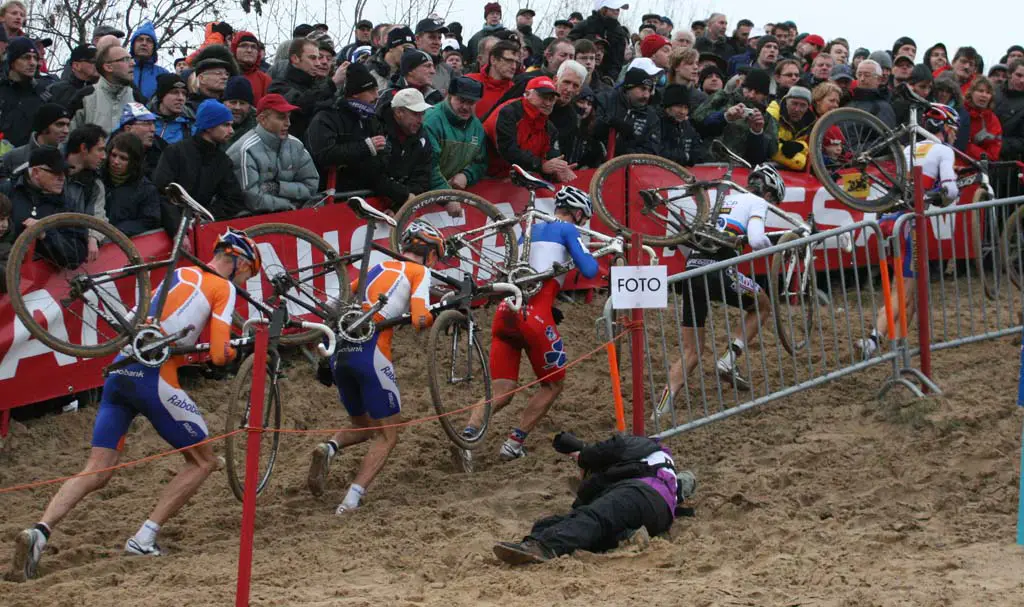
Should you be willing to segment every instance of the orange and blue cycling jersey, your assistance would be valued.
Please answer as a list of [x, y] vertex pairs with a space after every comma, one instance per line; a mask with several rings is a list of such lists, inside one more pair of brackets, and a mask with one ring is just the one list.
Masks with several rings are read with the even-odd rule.
[[[92, 446], [120, 450], [125, 435], [134, 417], [141, 413], [152, 423], [162, 437], [175, 448], [188, 447], [205, 439], [208, 435], [207, 425], [195, 403], [180, 387], [177, 370], [184, 364], [184, 357], [173, 357], [157, 369], [136, 363], [111, 372], [104, 384], [102, 397], [94, 428]], [[168, 334], [192, 327], [175, 345], [182, 346], [194, 345], [205, 328], [210, 327], [211, 356], [214, 364], [224, 365], [235, 357], [235, 350], [229, 346], [231, 318], [235, 305], [236, 289], [229, 280], [196, 267], [178, 268], [166, 278], [170, 283], [160, 322], [161, 329]], [[155, 289], [148, 314], [155, 317], [161, 286]]]
[[[382, 419], [401, 412], [400, 392], [391, 360], [393, 329], [388, 328], [374, 334], [370, 340], [361, 344], [340, 341], [331, 360], [333, 375], [342, 403], [351, 416], [369, 415], [372, 419]], [[428, 309], [431, 280], [429, 271], [425, 266], [411, 262], [385, 261], [368, 270], [363, 298], [363, 309], [368, 309], [384, 294], [388, 301], [374, 316], [376, 322], [399, 317], [409, 311], [416, 326], [423, 328], [430, 326], [433, 317]], [[354, 291], [359, 287], [354, 280], [352, 287]]]

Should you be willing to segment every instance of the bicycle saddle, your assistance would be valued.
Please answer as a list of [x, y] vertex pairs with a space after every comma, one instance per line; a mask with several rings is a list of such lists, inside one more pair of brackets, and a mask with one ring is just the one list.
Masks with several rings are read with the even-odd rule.
[[513, 184], [519, 187], [525, 188], [533, 191], [545, 189], [554, 192], [556, 187], [548, 182], [533, 176], [528, 172], [519, 166], [514, 164], [510, 170], [510, 178]]
[[396, 221], [391, 217], [373, 207], [364, 199], [357, 196], [355, 196], [348, 199], [348, 205], [353, 212], [360, 218], [367, 221], [383, 221], [393, 227], [397, 227]]
[[164, 193], [170, 202], [175, 205], [188, 208], [197, 215], [205, 218], [209, 221], [215, 221], [215, 217], [206, 209], [190, 196], [181, 185], [173, 182], [165, 186]]

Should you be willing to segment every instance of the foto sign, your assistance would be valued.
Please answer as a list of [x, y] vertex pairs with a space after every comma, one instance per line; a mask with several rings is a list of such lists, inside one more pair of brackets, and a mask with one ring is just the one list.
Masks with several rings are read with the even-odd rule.
[[662, 265], [654, 266], [613, 266], [611, 268], [611, 293], [613, 309], [656, 308], [668, 308], [668, 299], [667, 266]]

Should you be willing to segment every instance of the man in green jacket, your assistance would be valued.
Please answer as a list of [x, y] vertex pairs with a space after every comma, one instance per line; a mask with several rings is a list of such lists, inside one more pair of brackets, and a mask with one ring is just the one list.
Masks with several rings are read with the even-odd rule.
[[722, 89], [697, 108], [692, 118], [705, 140], [717, 139], [752, 165], [768, 162], [778, 150], [778, 122], [766, 111], [770, 90], [770, 77], [764, 70], [754, 69], [747, 74], [738, 90], [732, 92]]
[[460, 77], [453, 80], [449, 89], [449, 97], [443, 102], [435, 105], [425, 113], [423, 128], [432, 147], [434, 164], [430, 184], [431, 189], [465, 189], [479, 180], [485, 173], [487, 166], [487, 157], [484, 128], [475, 114], [475, 105], [483, 97], [483, 88], [481, 83], [466, 77]]

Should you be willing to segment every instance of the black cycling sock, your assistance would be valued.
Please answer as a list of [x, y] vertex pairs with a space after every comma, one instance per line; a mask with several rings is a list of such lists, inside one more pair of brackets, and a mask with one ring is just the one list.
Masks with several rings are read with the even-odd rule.
[[333, 451], [332, 456], [340, 452], [340, 447], [334, 439], [332, 439], [327, 441], [328, 445], [333, 448]]
[[48, 541], [50, 539], [51, 531], [49, 527], [44, 523], [40, 522], [36, 524], [35, 523], [34, 528], [40, 531]]

